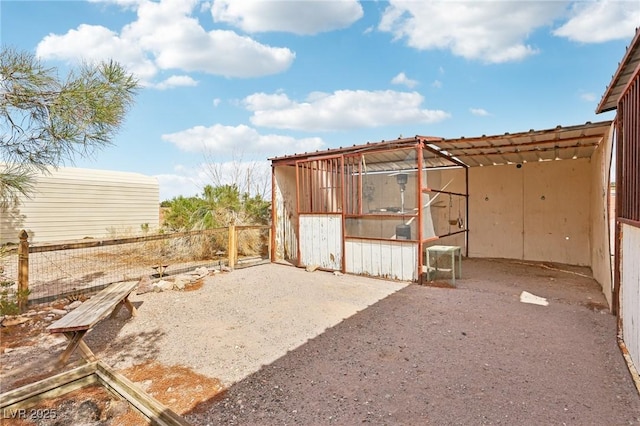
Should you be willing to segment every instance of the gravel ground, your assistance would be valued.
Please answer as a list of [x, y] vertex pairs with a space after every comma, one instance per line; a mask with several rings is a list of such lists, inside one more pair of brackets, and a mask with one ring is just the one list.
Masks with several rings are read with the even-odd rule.
[[[640, 424], [640, 399], [615, 341], [615, 318], [606, 309], [606, 302], [594, 280], [581, 276], [589, 270], [560, 266], [489, 260], [465, 259], [457, 289], [414, 285], [317, 271], [311, 272], [272, 263], [208, 277], [199, 291], [149, 293], [133, 297], [140, 315], [131, 320], [123, 316], [102, 322], [88, 335], [87, 342], [96, 354], [119, 371], [128, 371], [154, 360], [165, 366], [186, 367], [196, 375], [220, 381], [226, 389], [186, 408], [173, 407], [161, 394], [153, 395], [196, 425], [239, 424], [410, 424], [538, 424], [613, 425]], [[6, 383], [28, 374], [42, 373], [65, 345], [45, 335], [33, 344], [2, 354], [2, 381]], [[549, 307], [520, 303], [519, 295], [524, 290], [548, 299]]]
[[[615, 317], [602, 310], [605, 301], [594, 281], [575, 274], [535, 266], [504, 262], [469, 260], [464, 262], [467, 279], [460, 281], [457, 289], [408, 286], [336, 326], [230, 388], [225, 394], [199, 405], [185, 416], [195, 424], [353, 424], [364, 422], [378, 424], [519, 424], [627, 425], [640, 423], [640, 399], [615, 341]], [[521, 303], [518, 296], [523, 289], [549, 299], [549, 307]]]
[[[226, 387], [256, 371], [348, 317], [403, 287], [408, 284], [345, 275], [337, 276], [324, 272], [309, 273], [304, 270], [275, 264], [268, 264], [210, 276], [200, 291], [194, 292], [178, 292], [148, 293], [131, 298], [141, 315], [123, 325], [117, 339], [104, 350], [109, 354], [104, 360], [118, 371], [144, 360], [154, 359], [166, 365], [182, 365], [206, 376], [219, 379]], [[92, 346], [91, 337], [87, 340], [91, 348], [102, 345], [106, 342], [98, 337]], [[123, 342], [132, 350], [122, 351]]]

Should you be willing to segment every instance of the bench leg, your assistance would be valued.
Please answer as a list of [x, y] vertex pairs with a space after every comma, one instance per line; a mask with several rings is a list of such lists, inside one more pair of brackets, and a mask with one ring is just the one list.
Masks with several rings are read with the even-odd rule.
[[63, 352], [60, 357], [58, 363], [60, 366], [64, 366], [68, 361], [71, 355], [76, 349], [80, 349], [80, 351], [85, 359], [91, 362], [96, 361], [97, 359], [94, 354], [86, 344], [83, 340], [84, 335], [86, 334], [87, 330], [80, 330], [82, 331], [68, 332], [63, 333], [69, 341], [67, 348]]
[[134, 317], [137, 315], [137, 311], [134, 305], [129, 301], [128, 296], [127, 296], [119, 303], [116, 306], [110, 316], [110, 320], [116, 317], [119, 311], [123, 305], [126, 307], [132, 317]]

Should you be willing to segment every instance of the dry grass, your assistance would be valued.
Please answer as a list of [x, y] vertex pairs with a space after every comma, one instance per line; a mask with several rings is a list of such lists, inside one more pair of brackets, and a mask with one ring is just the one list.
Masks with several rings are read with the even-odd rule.
[[200, 403], [213, 398], [224, 389], [220, 381], [196, 373], [184, 366], [166, 366], [155, 361], [151, 361], [131, 367], [120, 372], [125, 376], [142, 387], [145, 391], [163, 404], [179, 414], [183, 414], [191, 410]]

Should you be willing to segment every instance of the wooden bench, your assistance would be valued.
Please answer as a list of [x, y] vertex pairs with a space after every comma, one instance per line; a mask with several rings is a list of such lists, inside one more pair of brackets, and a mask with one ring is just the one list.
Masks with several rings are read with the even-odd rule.
[[123, 305], [127, 308], [132, 317], [136, 315], [136, 310], [128, 298], [130, 294], [139, 284], [135, 281], [113, 283], [83, 303], [77, 308], [46, 328], [51, 333], [63, 333], [69, 341], [68, 345], [60, 357], [59, 364], [64, 366], [73, 352], [79, 348], [84, 358], [91, 362], [96, 361], [96, 357], [83, 340], [85, 334], [99, 322], [108, 316], [115, 317]]

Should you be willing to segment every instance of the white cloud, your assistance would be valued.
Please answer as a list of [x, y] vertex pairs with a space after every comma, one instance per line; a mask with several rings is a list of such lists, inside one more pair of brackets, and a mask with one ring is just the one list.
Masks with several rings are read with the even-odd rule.
[[159, 2], [147, 0], [132, 1], [122, 0], [109, 1], [126, 8], [137, 5], [137, 19], [123, 27], [120, 32], [100, 26], [82, 24], [62, 35], [50, 34], [37, 45], [37, 56], [47, 59], [74, 60], [81, 59], [93, 61], [112, 59], [119, 61], [145, 83], [153, 87], [152, 81], [160, 71], [172, 69], [194, 72], [202, 72], [230, 77], [254, 77], [278, 73], [288, 69], [296, 54], [287, 48], [269, 46], [227, 30], [216, 30], [206, 31], [192, 15], [194, 9], [198, 4], [198, 0], [163, 0]]
[[154, 86], [156, 88], [162, 90], [175, 87], [193, 86], [197, 86], [198, 82], [189, 76], [181, 75], [179, 76], [175, 75], [168, 78]]
[[141, 3], [145, 1], [146, 0], [87, 0], [91, 3], [102, 3], [113, 4], [121, 6], [121, 7], [135, 9]]
[[213, 105], [214, 107], [218, 107], [222, 101], [220, 98], [215, 98], [213, 101]]
[[480, 108], [470, 108], [470, 111], [472, 115], [479, 116], [489, 116], [490, 114], [489, 112], [484, 109]]
[[152, 79], [157, 74], [157, 67], [140, 46], [120, 37], [117, 33], [103, 26], [81, 24], [75, 29], [70, 30], [64, 35], [49, 34], [43, 38], [37, 46], [36, 51], [37, 56], [46, 59], [53, 59], [66, 61], [85, 60], [94, 63], [104, 60], [113, 59], [123, 64], [131, 72], [144, 81]]
[[535, 2], [506, 1], [494, 2], [475, 2], [415, 1], [391, 0], [383, 15], [378, 27], [382, 31], [390, 32], [396, 40], [405, 40], [409, 46], [421, 50], [438, 49], [449, 50], [455, 55], [474, 60], [478, 60], [490, 63], [498, 63], [520, 60], [538, 52], [536, 48], [524, 42], [532, 31], [541, 26], [550, 24], [564, 9], [565, 3], [541, 1]]
[[293, 152], [307, 152], [322, 149], [325, 145], [321, 138], [314, 137], [298, 139], [288, 136], [271, 134], [263, 135], [253, 128], [245, 125], [233, 126], [226, 126], [218, 124], [209, 127], [197, 126], [179, 132], [162, 135], [162, 139], [173, 144], [183, 151], [190, 152], [213, 153], [223, 156], [229, 156], [240, 150], [244, 152], [250, 152], [254, 155], [262, 155], [268, 157], [282, 155]]
[[582, 93], [580, 96], [580, 97], [583, 101], [590, 102], [594, 102], [597, 100], [597, 96], [593, 93]]
[[246, 97], [244, 101], [247, 109], [254, 112], [250, 120], [254, 125], [259, 126], [310, 131], [321, 131], [376, 127], [392, 125], [438, 122], [450, 117], [449, 113], [439, 110], [430, 110], [420, 108], [425, 98], [417, 92], [343, 90], [332, 93], [312, 92], [304, 102], [293, 101], [283, 94], [273, 94], [257, 93]]
[[348, 27], [363, 16], [363, 10], [358, 0], [328, 1], [275, 1], [253, 0], [234, 1], [230, 0], [214, 0], [211, 10], [214, 21], [227, 23], [250, 33], [275, 31], [286, 32], [302, 35], [310, 35]]
[[554, 31], [553, 35], [564, 37], [574, 41], [589, 43], [605, 42], [611, 40], [632, 38], [636, 27], [640, 26], [640, 4], [636, 1], [604, 0], [592, 2], [575, 2], [571, 9], [571, 18], [563, 25]]
[[436, 80], [430, 85], [433, 87], [437, 89], [438, 89], [442, 88], [443, 84], [440, 80]]
[[178, 174], [167, 174], [155, 175], [158, 181], [160, 192], [159, 196], [161, 201], [168, 200], [180, 195], [187, 197], [194, 196], [201, 192], [201, 186], [199, 177], [197, 175], [193, 175], [189, 170], [183, 170], [177, 169]]
[[402, 72], [392, 78], [391, 82], [392, 84], [403, 85], [407, 86], [408, 88], [412, 88], [416, 86], [418, 83], [418, 81], [414, 80], [408, 78], [404, 72]]

